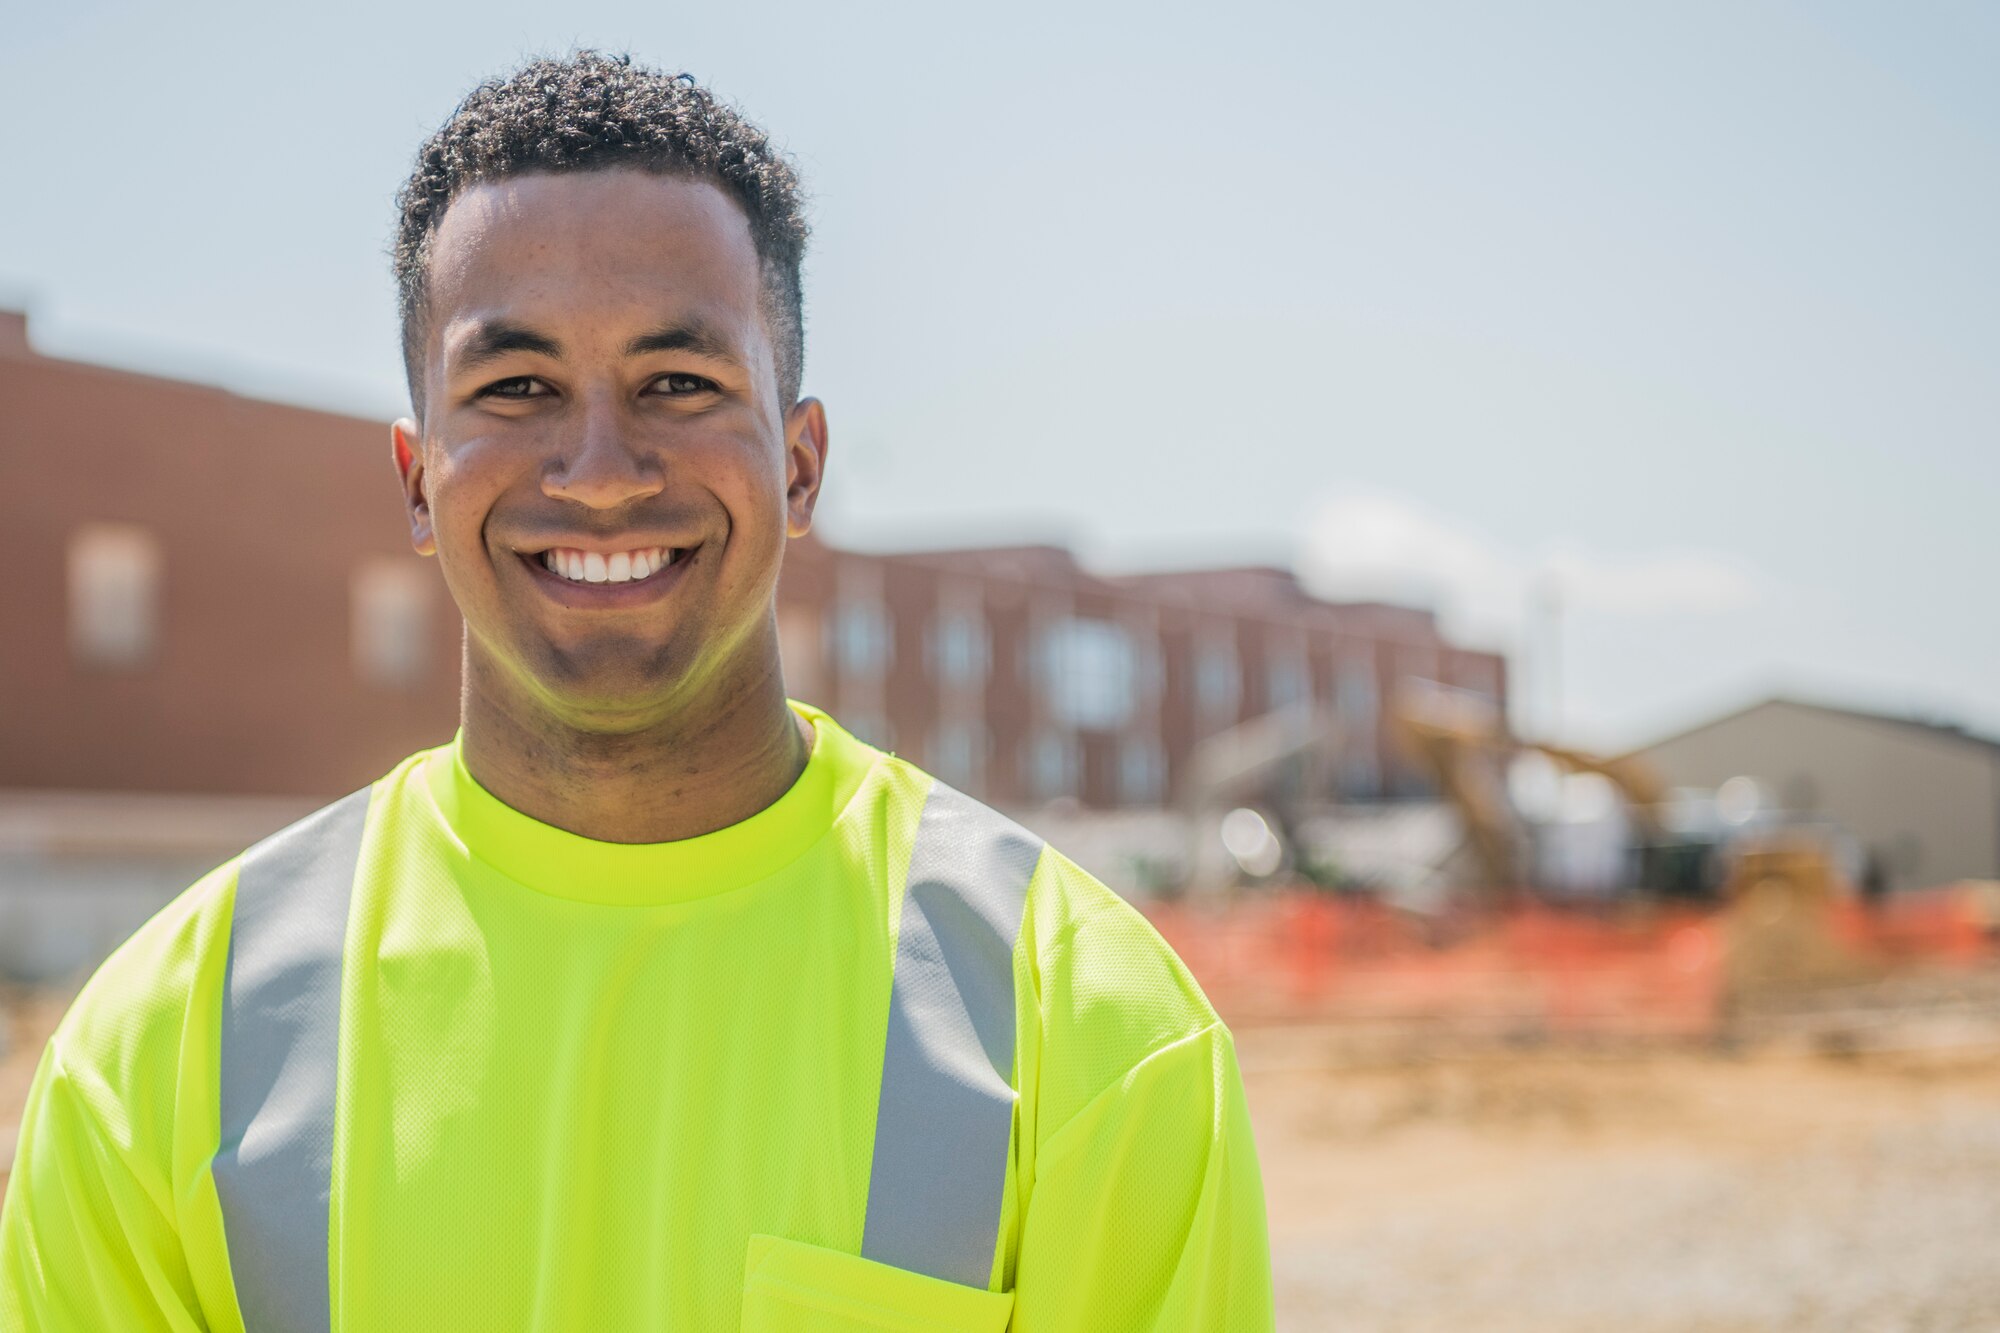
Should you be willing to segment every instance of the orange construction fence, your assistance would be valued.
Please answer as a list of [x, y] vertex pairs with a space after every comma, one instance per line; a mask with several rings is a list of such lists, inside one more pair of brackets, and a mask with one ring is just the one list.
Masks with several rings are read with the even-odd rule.
[[[1345, 1021], [1425, 1022], [1504, 1035], [1697, 1037], [1715, 1033], [1723, 1015], [1729, 935], [1720, 909], [1648, 907], [1570, 908], [1533, 904], [1496, 912], [1418, 917], [1370, 900], [1299, 889], [1267, 892], [1225, 903], [1156, 902], [1142, 909], [1189, 967], [1224, 1017], [1232, 1022]], [[1888, 967], [1903, 963], [1975, 965], [2000, 960], [1992, 918], [1979, 894], [1958, 886], [1900, 897], [1874, 909], [1846, 899], [1832, 906], [1831, 930], [1857, 956]]]

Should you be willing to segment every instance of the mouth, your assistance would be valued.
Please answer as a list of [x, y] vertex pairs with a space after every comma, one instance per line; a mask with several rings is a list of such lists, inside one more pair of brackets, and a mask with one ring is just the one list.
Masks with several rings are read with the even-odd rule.
[[516, 553], [542, 587], [562, 605], [574, 608], [613, 608], [645, 605], [663, 598], [702, 549], [698, 546], [682, 548], [654, 546], [607, 552], [564, 547]]

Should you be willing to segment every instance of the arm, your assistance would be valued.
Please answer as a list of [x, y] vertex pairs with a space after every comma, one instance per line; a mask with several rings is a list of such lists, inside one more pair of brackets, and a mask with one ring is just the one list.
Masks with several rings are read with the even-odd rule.
[[1273, 1327], [1271, 1278], [1262, 1186], [1231, 1035], [1219, 1022], [1148, 1055], [1051, 1135], [1041, 1149], [1025, 1217], [1016, 1279], [1014, 1333], [1161, 1333], [1260, 1333]]
[[0, 1328], [27, 1333], [61, 1333], [89, 1329], [198, 1333], [206, 1328], [183, 1251], [173, 1226], [171, 1185], [138, 1154], [126, 1152], [92, 1108], [87, 1089], [66, 1070], [53, 1040], [40, 1061], [22, 1122], [17, 1156], [0, 1217]]

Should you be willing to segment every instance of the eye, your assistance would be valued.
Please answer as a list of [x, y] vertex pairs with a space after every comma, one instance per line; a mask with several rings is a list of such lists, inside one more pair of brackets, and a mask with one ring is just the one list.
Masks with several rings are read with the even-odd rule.
[[479, 396], [515, 400], [543, 396], [533, 391], [542, 387], [540, 381], [530, 376], [515, 376], [495, 382], [481, 389]]
[[672, 372], [661, 376], [654, 381], [654, 386], [673, 396], [714, 392], [718, 387], [714, 382], [703, 377], [687, 373]]

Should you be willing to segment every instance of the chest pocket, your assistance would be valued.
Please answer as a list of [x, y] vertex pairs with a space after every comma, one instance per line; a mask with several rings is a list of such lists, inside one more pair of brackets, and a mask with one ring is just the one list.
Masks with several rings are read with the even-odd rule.
[[740, 1333], [1003, 1333], [1011, 1319], [1013, 1294], [996, 1293], [943, 1280], [849, 1254], [770, 1236], [751, 1236], [746, 1261]]

